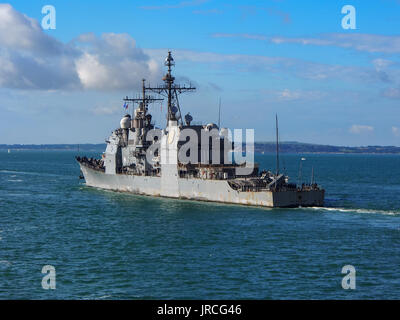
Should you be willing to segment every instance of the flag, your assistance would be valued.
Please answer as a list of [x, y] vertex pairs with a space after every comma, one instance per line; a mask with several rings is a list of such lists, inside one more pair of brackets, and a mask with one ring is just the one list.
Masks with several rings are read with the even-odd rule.
[[126, 103], [125, 102], [123, 107], [126, 111], [127, 110], [129, 105]]

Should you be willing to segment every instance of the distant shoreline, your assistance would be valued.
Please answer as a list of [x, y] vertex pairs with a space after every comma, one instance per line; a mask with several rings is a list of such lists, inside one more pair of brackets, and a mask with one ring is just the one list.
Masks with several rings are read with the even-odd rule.
[[[282, 142], [279, 146], [280, 153], [307, 154], [400, 154], [400, 147], [392, 146], [370, 146], [350, 147], [312, 144], [296, 142]], [[0, 150], [6, 150], [22, 151], [26, 150], [39, 151], [59, 151], [94, 152], [103, 152], [107, 145], [103, 143], [101, 144], [37, 144], [39, 145], [29, 144], [24, 145], [20, 144], [14, 144], [10, 145], [6, 144], [0, 144]], [[272, 142], [255, 142], [254, 147], [254, 152], [257, 154], [274, 154], [276, 151], [276, 145]]]

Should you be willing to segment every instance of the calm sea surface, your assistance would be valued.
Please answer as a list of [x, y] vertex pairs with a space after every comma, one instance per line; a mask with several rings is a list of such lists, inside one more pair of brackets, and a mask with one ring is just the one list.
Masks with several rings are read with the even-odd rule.
[[[282, 162], [293, 182], [297, 182], [300, 158], [304, 156], [302, 175], [304, 182], [310, 182], [311, 167], [314, 166], [316, 179], [326, 190], [326, 208], [270, 209], [156, 198], [104, 191], [86, 187], [78, 179], [80, 169], [73, 159], [76, 152], [12, 151], [12, 153], [0, 152], [0, 299], [240, 299], [307, 299], [372, 299], [377, 298], [400, 299], [400, 156], [390, 155], [282, 155]], [[342, 267], [350, 264], [356, 268], [356, 290], [342, 290]], [[56, 270], [56, 290], [42, 290], [43, 265], [53, 265]], [[274, 168], [274, 155], [258, 155], [259, 167]], [[89, 156], [99, 156], [95, 153], [85, 153]]]

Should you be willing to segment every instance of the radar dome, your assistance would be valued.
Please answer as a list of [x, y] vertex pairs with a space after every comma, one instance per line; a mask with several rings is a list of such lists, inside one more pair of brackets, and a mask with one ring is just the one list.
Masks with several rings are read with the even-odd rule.
[[121, 119], [120, 124], [121, 128], [124, 129], [129, 129], [131, 126], [131, 116], [128, 114], [126, 115]]
[[213, 129], [218, 129], [218, 126], [217, 125], [213, 123], [211, 123], [207, 124], [204, 128], [205, 128], [205, 131], [209, 131]]

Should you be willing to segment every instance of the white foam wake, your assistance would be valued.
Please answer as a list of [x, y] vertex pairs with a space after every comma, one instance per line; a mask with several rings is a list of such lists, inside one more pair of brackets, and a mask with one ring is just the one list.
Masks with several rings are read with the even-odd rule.
[[357, 213], [375, 213], [389, 215], [400, 215], [400, 211], [382, 210], [371, 209], [355, 208], [345, 208], [325, 207], [312, 207], [311, 209], [317, 210], [341, 212], [347, 212], [352, 213], [356, 212]]

